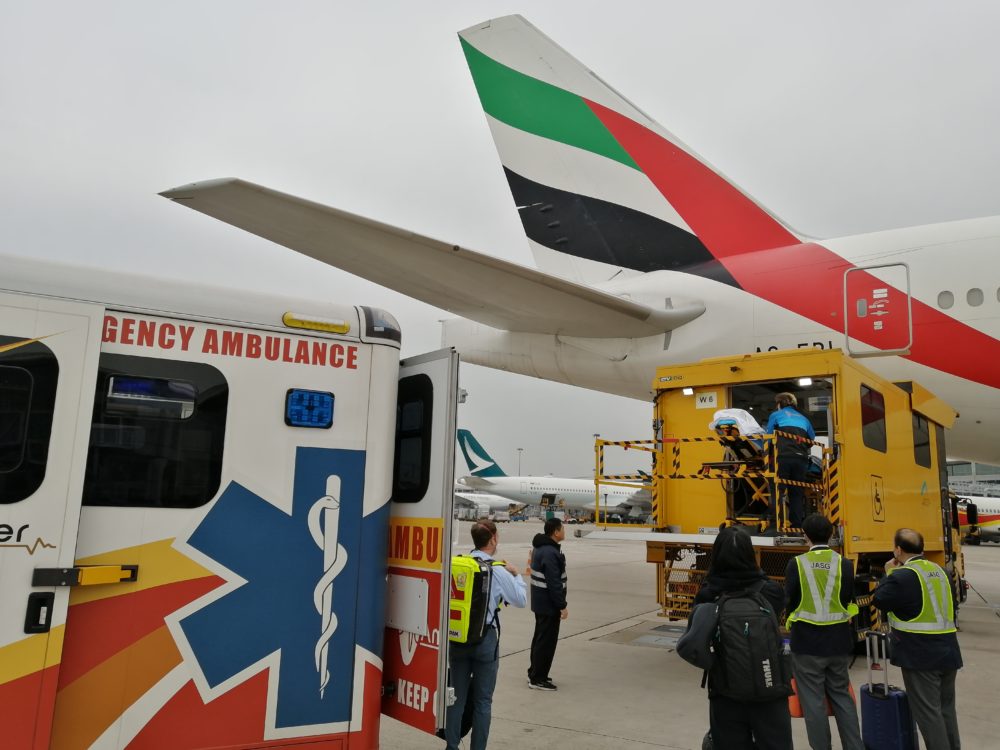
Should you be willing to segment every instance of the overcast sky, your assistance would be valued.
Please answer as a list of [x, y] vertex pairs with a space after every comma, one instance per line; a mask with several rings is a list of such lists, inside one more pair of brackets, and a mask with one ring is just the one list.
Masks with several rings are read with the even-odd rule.
[[[1000, 213], [999, 2], [886, 2], [592, 1], [508, 2], [257, 2], [246, 0], [147, 2], [0, 2], [0, 252], [37, 256], [385, 307], [403, 324], [405, 355], [438, 347], [442, 313], [161, 199], [157, 191], [202, 179], [236, 176], [524, 264], [533, 264], [455, 33], [462, 28], [498, 15], [520, 12], [796, 230], [819, 238]], [[589, 474], [592, 470], [592, 434], [618, 439], [648, 437], [650, 405], [467, 365], [462, 376], [470, 397], [459, 416], [508, 472], [516, 471], [519, 447], [522, 473]]]

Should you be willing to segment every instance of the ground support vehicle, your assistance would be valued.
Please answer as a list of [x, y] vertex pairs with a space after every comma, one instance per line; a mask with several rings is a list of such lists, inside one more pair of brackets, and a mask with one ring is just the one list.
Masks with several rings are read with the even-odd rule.
[[[808, 512], [821, 512], [835, 524], [832, 546], [855, 563], [861, 615], [855, 619], [859, 634], [881, 624], [870, 597], [892, 554], [894, 531], [909, 526], [924, 534], [927, 558], [951, 571], [957, 583], [963, 571], [956, 502], [947, 493], [945, 431], [957, 416], [951, 408], [916, 382], [889, 382], [838, 350], [795, 350], [711, 359], [692, 364], [658, 368], [654, 382], [654, 439], [631, 441], [596, 441], [597, 483], [634, 483], [649, 486], [654, 498], [651, 531], [628, 536], [646, 539], [648, 561], [657, 566], [657, 598], [663, 616], [673, 619], [686, 618], [710, 564], [713, 537], [724, 525], [741, 524], [751, 532], [761, 566], [773, 578], [782, 580], [788, 560], [810, 548], [801, 530], [790, 527], [784, 502], [775, 500], [791, 482], [780, 479], [773, 435], [709, 428], [720, 409], [740, 409], [764, 426], [778, 392], [792, 392], [818, 435], [809, 442], [815, 470], [804, 484]], [[653, 452], [655, 462], [652, 474], [603, 475], [604, 451], [612, 447]], [[778, 523], [769, 530], [766, 518], [773, 507]], [[621, 536], [627, 532], [603, 531], [595, 536]], [[956, 585], [956, 595], [964, 597], [964, 586]]]
[[450, 350], [399, 361], [400, 330], [390, 314], [377, 310], [0, 256], [0, 595], [0, 746], [5, 750], [258, 748], [377, 749], [381, 711], [432, 733], [444, 725], [447, 615], [458, 357]]

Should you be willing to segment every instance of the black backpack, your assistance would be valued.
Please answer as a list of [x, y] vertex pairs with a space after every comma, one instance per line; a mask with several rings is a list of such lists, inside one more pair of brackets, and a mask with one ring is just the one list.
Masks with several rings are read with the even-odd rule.
[[761, 593], [765, 581], [760, 581], [747, 589], [723, 594], [718, 601], [714, 664], [708, 676], [713, 693], [736, 700], [756, 702], [784, 698], [792, 694], [790, 684], [792, 676], [791, 656], [785, 653], [776, 613]]

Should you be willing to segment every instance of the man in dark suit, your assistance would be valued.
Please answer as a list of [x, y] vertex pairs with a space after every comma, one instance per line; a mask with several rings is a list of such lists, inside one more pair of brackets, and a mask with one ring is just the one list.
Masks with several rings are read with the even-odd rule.
[[876, 607], [886, 613], [890, 626], [891, 662], [901, 669], [912, 712], [928, 750], [960, 750], [960, 741], [956, 710], [955, 682], [957, 671], [963, 664], [956, 633], [954, 602], [950, 578], [941, 567], [923, 557], [924, 543], [922, 535], [915, 530], [903, 528], [895, 533], [893, 558], [886, 565], [886, 575], [875, 590], [873, 600]]

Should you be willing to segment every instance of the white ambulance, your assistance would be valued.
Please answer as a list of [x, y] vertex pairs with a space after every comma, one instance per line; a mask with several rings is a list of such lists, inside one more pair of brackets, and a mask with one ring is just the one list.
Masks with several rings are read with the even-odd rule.
[[441, 621], [447, 618], [446, 555], [450, 548], [458, 357], [448, 350], [399, 362], [400, 329], [391, 315], [376, 309], [271, 296], [0, 256], [0, 745], [4, 750], [300, 747], [312, 750], [378, 748], [380, 711], [432, 733], [443, 726], [447, 654]]

